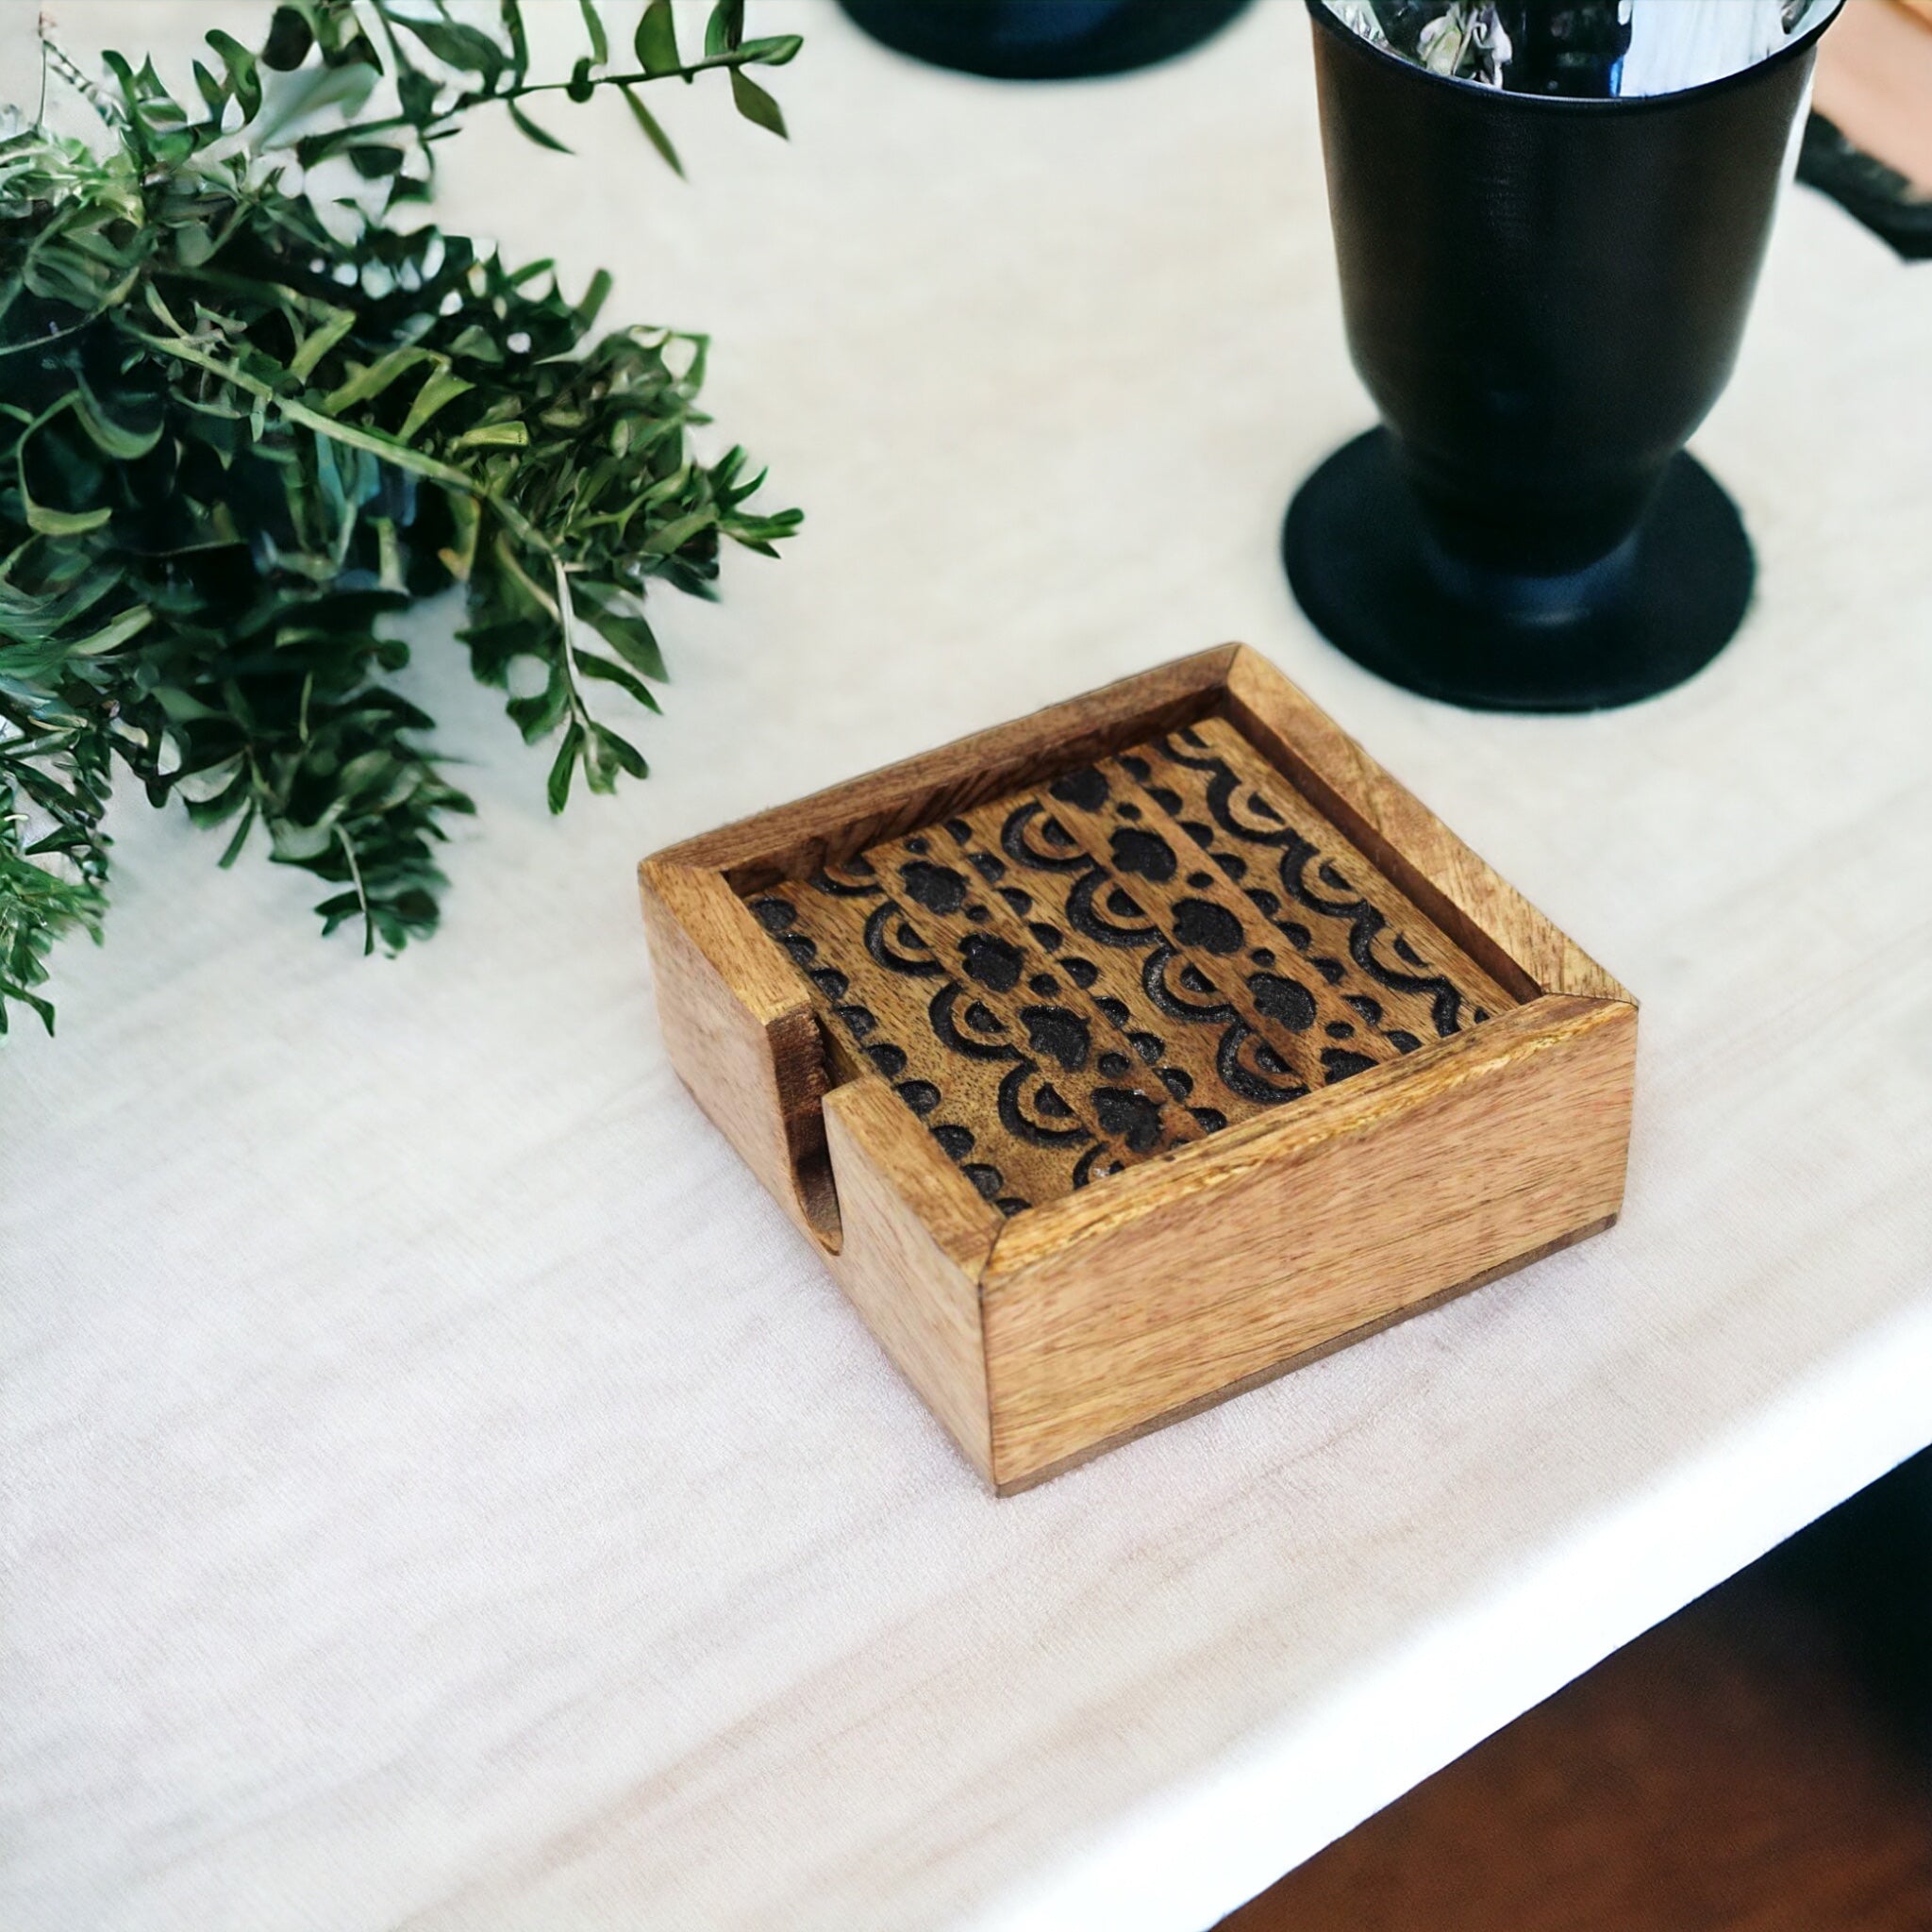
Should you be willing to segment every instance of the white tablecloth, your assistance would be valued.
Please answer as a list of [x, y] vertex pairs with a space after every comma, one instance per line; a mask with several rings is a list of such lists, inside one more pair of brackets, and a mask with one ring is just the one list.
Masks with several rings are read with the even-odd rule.
[[[1068, 1928], [1190, 1932], [1932, 1435], [1932, 862], [1928, 862], [1932, 270], [1912, 271], [1808, 192], [1789, 203], [1739, 375], [1698, 445], [1742, 503], [1762, 556], [1759, 603], [1737, 646], [1689, 689], [1623, 714], [1559, 721], [1466, 716], [1381, 687], [1324, 647], [1291, 604], [1274, 545], [1293, 483], [1369, 413], [1343, 355], [1301, 8], [1265, 0], [1192, 60], [1105, 86], [1012, 90], [916, 69], [862, 42], [827, 4], [756, 4], [755, 29], [803, 26], [808, 51], [774, 81], [795, 132], [788, 151], [698, 89], [667, 104], [692, 181], [671, 180], [614, 104], [553, 117], [575, 161], [482, 127], [449, 151], [445, 221], [618, 279], [608, 313], [709, 327], [720, 437], [748, 441], [810, 520], [781, 563], [735, 559], [721, 605], [662, 610], [676, 675], [644, 785], [546, 817], [541, 766], [462, 670], [446, 609], [423, 613], [411, 682], [441, 719], [482, 812], [455, 846], [444, 932], [392, 964], [313, 936], [310, 884], [125, 801], [108, 942], [59, 958], [60, 1038], [18, 1030], [0, 1059], [6, 1594], [0, 1697], [0, 1924], [19, 1932], [371, 1932], [387, 1927]], [[1265, 650], [1645, 1002], [1628, 1213], [1612, 1234], [1012, 1501], [990, 1498], [668, 1070], [656, 1033], [630, 869], [643, 850], [1185, 651], [1235, 637]], [[186, 47], [205, 25], [259, 33], [267, 8], [70, 5], [68, 38]], [[27, 86], [31, 8], [0, 21], [12, 92]]]

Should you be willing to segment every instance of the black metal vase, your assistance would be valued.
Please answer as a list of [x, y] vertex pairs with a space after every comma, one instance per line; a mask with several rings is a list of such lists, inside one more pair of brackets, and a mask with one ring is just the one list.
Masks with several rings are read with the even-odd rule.
[[1790, 135], [1824, 25], [1756, 66], [1679, 93], [1598, 101], [1507, 92], [1438, 76], [1368, 42], [1309, 0], [1330, 205], [1349, 348], [1385, 425], [1339, 450], [1302, 486], [1288, 513], [1283, 552], [1296, 598], [1328, 640], [1370, 670], [1422, 693], [1474, 708], [1561, 712], [1621, 705], [1671, 688], [1708, 663], [1737, 630], [1752, 594], [1753, 556], [1735, 505], [1683, 446], [1727, 382], [1764, 253]]
[[1216, 32], [1249, 4], [1249, 0], [841, 0], [846, 13], [871, 35], [897, 51], [942, 67], [1005, 79], [1045, 80], [1091, 77], [1141, 68], [1176, 56]]

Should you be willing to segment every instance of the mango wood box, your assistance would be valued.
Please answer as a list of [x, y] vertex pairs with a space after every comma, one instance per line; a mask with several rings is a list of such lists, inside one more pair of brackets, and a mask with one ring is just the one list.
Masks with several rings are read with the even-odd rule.
[[1636, 1028], [1636, 1003], [1261, 658], [1237, 645], [1203, 653], [663, 851], [640, 868], [659, 1012], [673, 1061], [705, 1110], [807, 1234], [893, 1359], [983, 1475], [1004, 1494], [1610, 1225], [1624, 1191]]

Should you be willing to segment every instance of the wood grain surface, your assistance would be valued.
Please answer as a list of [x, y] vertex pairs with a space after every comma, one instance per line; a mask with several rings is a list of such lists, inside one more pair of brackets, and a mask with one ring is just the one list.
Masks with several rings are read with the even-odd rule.
[[[660, 856], [644, 868], [654, 934], [667, 915], [660, 880], [702, 875], [712, 897], [695, 899], [718, 971], [695, 981], [673, 955], [674, 1058], [722, 1123], [770, 1101], [782, 1050], [802, 1051], [796, 1000], [809, 1000], [824, 1041], [806, 1100], [785, 1095], [783, 1133], [739, 1124], [758, 1160], [845, 1244], [831, 1264], [892, 1355], [997, 1490], [1008, 1493], [1609, 1225], [1620, 1209], [1632, 1100], [1636, 1008], [1626, 994], [1483, 867], [1280, 675], [1238, 646], [1187, 659], [972, 741], [1022, 786], [1004, 791], [964, 771], [953, 746]], [[819, 1144], [807, 1122], [833, 1077], [866, 1089], [847, 1136], [890, 1094], [909, 1117], [874, 1149], [863, 1198], [887, 1225], [860, 1233], [831, 1146], [832, 1211], [819, 1207]], [[949, 1198], [942, 1160], [1001, 1220], [935, 1274], [916, 1233], [925, 1204]], [[741, 1001], [729, 990], [731, 960], [761, 938], [767, 953]], [[734, 877], [749, 898], [735, 920], [715, 906]], [[941, 814], [894, 831], [910, 799]], [[977, 1310], [972, 1350], [958, 1341], [965, 1302]], [[1471, 940], [1460, 944], [1391, 871]], [[731, 1050], [708, 1068], [708, 1038]]]
[[888, 1353], [982, 1475], [993, 1474], [978, 1281], [1001, 1224], [999, 1214], [956, 1168], [932, 1160], [925, 1136], [882, 1080], [874, 1076], [849, 1081], [827, 1095], [824, 1117], [831, 1161], [838, 1179], [845, 1233], [836, 1272], [842, 1287]]
[[785, 878], [806, 877], [827, 862], [836, 864], [881, 840], [897, 837], [1147, 734], [1204, 714], [1224, 686], [1240, 647], [1225, 645], [1205, 650], [1031, 713], [687, 841], [658, 855], [666, 861], [724, 872], [735, 889], [745, 893]]
[[1003, 1233], [982, 1283], [997, 1479], [1015, 1489], [1227, 1387], [1237, 1386], [1531, 1259], [1613, 1220], [1622, 1203], [1635, 1054], [1635, 1012], [1625, 1005], [1564, 997], [1531, 1003], [1409, 1061], [1394, 1063], [1233, 1135], [1041, 1210]]
[[[834, 1066], [879, 1071], [986, 1196], [1010, 1216], [1477, 1024], [1518, 1000], [1424, 913], [1230, 723], [1213, 714], [1231, 693], [1196, 671], [1230, 677], [1249, 655], [1238, 648], [1191, 659], [975, 741], [993, 763], [1032, 772], [1042, 735], [1061, 750], [1106, 745], [1107, 720], [1160, 715], [1180, 685], [1197, 715], [975, 804], [952, 747], [653, 860], [660, 869], [731, 858], [758, 918], [819, 1012]], [[1275, 718], [1266, 734], [1284, 760], [1297, 759], [1288, 729], [1325, 745], [1332, 731], [1276, 673], [1249, 667], [1245, 683]], [[876, 822], [873, 795], [946, 804], [944, 815], [850, 851], [844, 827]], [[1475, 870], [1465, 897], [1497, 913], [1524, 950], [1544, 941]], [[802, 877], [769, 875], [802, 854], [820, 856]], [[1355, 773], [1373, 794], [1377, 768], [1357, 752]], [[1359, 823], [1389, 801], [1342, 808]], [[1414, 806], [1404, 828], [1421, 830], [1428, 815]]]
[[1376, 868], [1520, 999], [1541, 992], [1572, 992], [1592, 998], [1629, 999], [1629, 994], [1574, 941], [1558, 930], [1357, 743], [1256, 652], [1238, 653], [1228, 672], [1228, 710], [1233, 723], [1357, 846]]
[[838, 1203], [825, 1153], [821, 1104], [829, 1088], [824, 1043], [803, 988], [773, 954], [753, 917], [719, 875], [695, 867], [647, 859], [639, 868], [640, 897], [656, 966], [658, 1014], [672, 1064], [726, 1138], [785, 1210], [822, 1243], [835, 1246], [839, 1238]]

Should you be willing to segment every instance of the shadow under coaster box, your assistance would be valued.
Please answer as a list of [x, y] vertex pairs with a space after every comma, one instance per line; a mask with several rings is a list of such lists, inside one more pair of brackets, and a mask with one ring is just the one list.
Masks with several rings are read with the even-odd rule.
[[640, 868], [659, 1012], [672, 1060], [700, 1104], [808, 1237], [882, 1344], [981, 1474], [1005, 1494], [1610, 1225], [1624, 1188], [1637, 1005], [1261, 657], [1232, 645], [1196, 655], [665, 850]]

